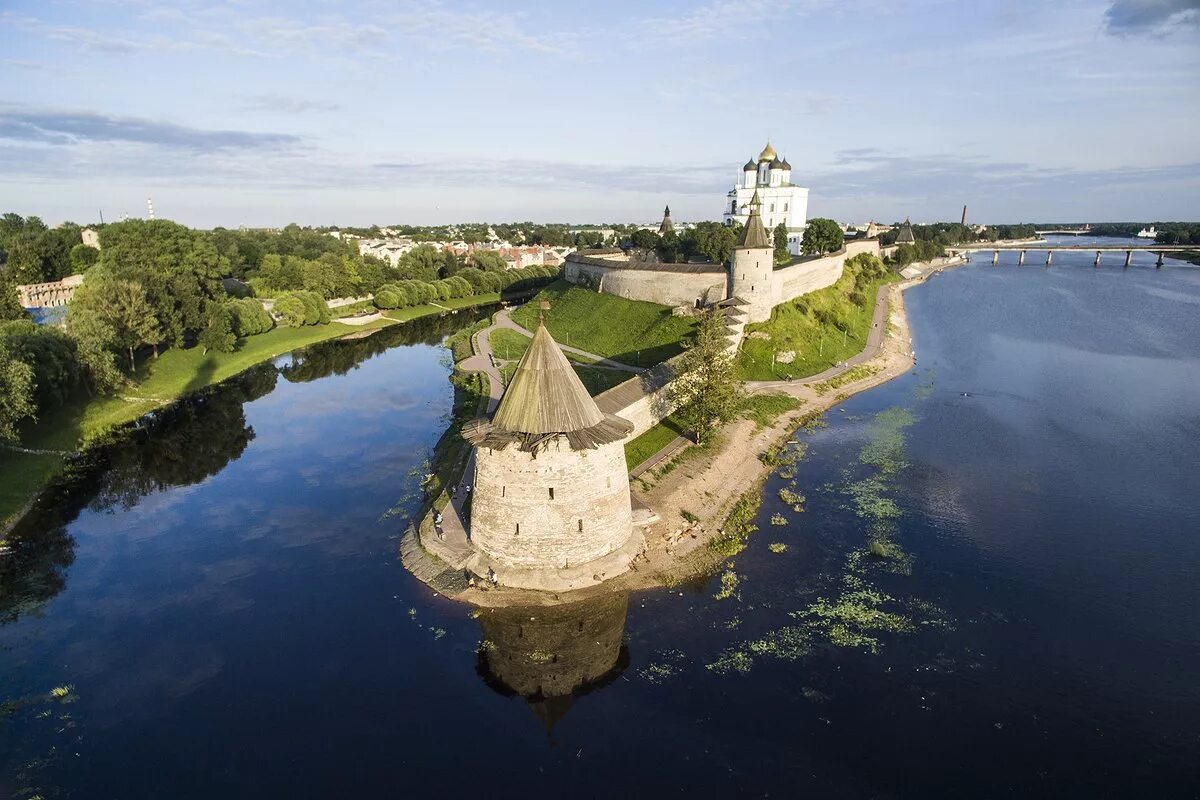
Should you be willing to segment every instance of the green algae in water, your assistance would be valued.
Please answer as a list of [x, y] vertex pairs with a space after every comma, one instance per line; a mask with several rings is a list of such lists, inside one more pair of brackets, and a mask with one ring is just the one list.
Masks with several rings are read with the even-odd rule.
[[781, 554], [787, 551], [788, 547], [787, 543], [778, 542], [774, 542], [767, 545], [770, 552], [777, 554]]
[[713, 596], [717, 601], [726, 599], [734, 595], [740, 583], [740, 579], [736, 572], [731, 569], [727, 569], [721, 576], [721, 589]]
[[[823, 582], [831, 588], [805, 607], [788, 614], [795, 622], [726, 649], [706, 668], [718, 674], [741, 674], [749, 672], [758, 658], [796, 660], [811, 654], [819, 645], [854, 649], [874, 654], [883, 648], [886, 636], [912, 633], [920, 626], [947, 629], [953, 625], [948, 616], [934, 604], [918, 599], [897, 599], [875, 585], [873, 577], [884, 573], [911, 574], [911, 559], [894, 539], [897, 523], [904, 513], [892, 496], [897, 479], [909, 465], [906, 456], [906, 431], [916, 420], [911, 410], [894, 406], [877, 414], [865, 425], [867, 439], [856, 460], [868, 473], [857, 477], [847, 470], [841, 486], [826, 484], [819, 489], [824, 493], [839, 492], [849, 500], [849, 508], [865, 525], [865, 540], [845, 554], [841, 575], [824, 576]], [[794, 491], [794, 484], [778, 492], [783, 502], [803, 504], [803, 496]], [[787, 545], [776, 543], [768, 546], [772, 552], [783, 552]], [[786, 524], [786, 519], [775, 513], [771, 524]], [[778, 460], [784, 454], [775, 453], [771, 460]]]

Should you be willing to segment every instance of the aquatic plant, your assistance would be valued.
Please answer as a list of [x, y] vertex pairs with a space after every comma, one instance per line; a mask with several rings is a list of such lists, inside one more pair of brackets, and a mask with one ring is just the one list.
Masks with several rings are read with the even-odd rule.
[[721, 588], [713, 597], [717, 600], [724, 600], [734, 595], [740, 583], [740, 579], [736, 572], [731, 569], [727, 569], [721, 576]]
[[772, 526], [786, 526], [788, 522], [787, 518], [778, 513], [774, 513], [769, 521]]
[[772, 553], [779, 554], [786, 552], [789, 546], [785, 543], [779, 542], [769, 543], [768, 548]]
[[748, 673], [752, 667], [754, 661], [749, 654], [739, 649], [730, 649], [722, 652], [714, 662], [705, 665], [707, 669], [718, 674], [739, 673]]

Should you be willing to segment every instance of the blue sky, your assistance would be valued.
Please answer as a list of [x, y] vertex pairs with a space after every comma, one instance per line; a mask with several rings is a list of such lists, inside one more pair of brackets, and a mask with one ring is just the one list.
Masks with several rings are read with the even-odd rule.
[[677, 219], [716, 219], [740, 165], [769, 138], [792, 165], [794, 181], [810, 187], [810, 214], [847, 220], [956, 219], [965, 202], [974, 221], [1200, 219], [1200, 0], [1091, 0], [985, 2], [786, 0], [718, 0], [714, 2], [527, 2], [252, 0], [9, 0], [0, 4], [0, 209], [82, 222], [143, 214], [150, 195], [159, 215], [193, 225], [439, 223], [470, 220], [637, 221], [654, 219], [669, 202]]

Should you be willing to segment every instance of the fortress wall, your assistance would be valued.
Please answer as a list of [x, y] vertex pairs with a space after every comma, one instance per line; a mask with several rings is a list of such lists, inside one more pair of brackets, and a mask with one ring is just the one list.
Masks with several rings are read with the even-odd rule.
[[472, 496], [471, 537], [477, 548], [500, 565], [521, 568], [557, 568], [576, 566], [601, 558], [626, 544], [632, 535], [631, 505], [623, 442], [619, 441], [581, 452], [572, 451], [563, 437], [558, 437], [534, 455], [512, 445], [500, 451], [477, 447], [475, 482]]
[[715, 302], [726, 297], [726, 276], [723, 271], [672, 271], [668, 269], [639, 269], [630, 267], [628, 261], [618, 261], [611, 265], [603, 263], [605, 259], [571, 256], [565, 263], [564, 276], [569, 282], [608, 294], [632, 300], [646, 301], [668, 306], [694, 306], [697, 300]]
[[824, 257], [775, 271], [774, 276], [778, 289], [778, 303], [787, 302], [808, 293], [825, 288], [835, 283], [841, 276], [846, 259], [865, 252], [880, 257], [880, 248], [877, 240], [848, 241], [841, 251]]

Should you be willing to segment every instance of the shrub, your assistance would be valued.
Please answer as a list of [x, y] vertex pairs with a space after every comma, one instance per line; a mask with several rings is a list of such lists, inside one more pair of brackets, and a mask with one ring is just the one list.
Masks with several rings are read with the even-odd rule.
[[274, 311], [282, 325], [289, 327], [300, 327], [305, 324], [306, 310], [304, 302], [294, 294], [286, 294], [278, 299], [274, 306]]
[[240, 338], [265, 333], [273, 327], [273, 321], [270, 315], [263, 307], [260, 301], [252, 298], [246, 298], [227, 302], [227, 307], [231, 316], [232, 330], [235, 335]]
[[375, 293], [374, 300], [376, 307], [383, 309], [394, 309], [400, 306], [401, 300], [396, 291], [389, 287], [384, 287]]

